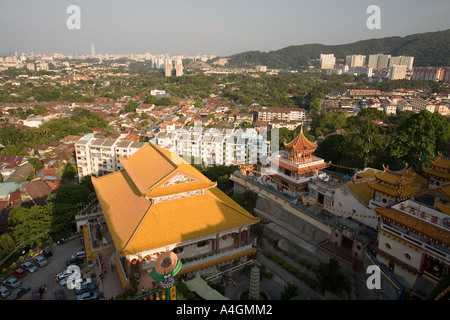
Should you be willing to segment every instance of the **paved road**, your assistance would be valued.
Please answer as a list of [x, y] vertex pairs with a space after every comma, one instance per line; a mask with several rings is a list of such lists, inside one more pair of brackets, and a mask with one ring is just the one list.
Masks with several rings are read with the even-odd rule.
[[67, 289], [67, 286], [62, 286], [55, 281], [55, 274], [60, 273], [65, 268], [66, 261], [70, 258], [73, 253], [80, 250], [84, 250], [83, 244], [80, 241], [80, 237], [69, 240], [67, 240], [62, 244], [52, 247], [53, 256], [47, 259], [49, 263], [43, 267], [38, 267], [38, 270], [33, 273], [27, 273], [27, 276], [22, 279], [22, 287], [26, 286], [31, 287], [32, 290], [19, 299], [22, 300], [31, 300], [31, 291], [35, 288], [45, 284], [48, 288], [47, 292], [43, 295], [42, 300], [55, 300], [54, 292], [60, 289], [62, 289], [65, 294], [67, 300], [75, 300], [76, 296], [74, 290]]

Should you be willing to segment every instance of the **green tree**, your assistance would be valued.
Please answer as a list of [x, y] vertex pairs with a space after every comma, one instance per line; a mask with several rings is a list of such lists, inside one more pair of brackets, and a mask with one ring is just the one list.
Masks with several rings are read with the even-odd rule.
[[422, 167], [428, 165], [430, 160], [435, 159], [439, 152], [446, 154], [447, 146], [450, 136], [450, 125], [446, 118], [438, 113], [432, 113], [426, 110], [420, 112], [404, 119], [400, 124], [397, 130], [397, 135], [393, 143], [390, 151], [393, 159], [397, 161], [397, 166], [400, 168], [407, 164], [411, 165], [417, 172], [422, 172]]
[[331, 258], [328, 263], [320, 262], [317, 271], [317, 276], [319, 283], [321, 286], [322, 290], [327, 290], [333, 292], [339, 291], [347, 288], [347, 282], [344, 274], [340, 270], [340, 266], [338, 260]]
[[68, 163], [64, 168], [62, 175], [62, 180], [67, 181], [71, 180], [76, 176], [77, 172], [77, 169], [74, 164]]
[[4, 258], [15, 249], [16, 246], [14, 241], [11, 236], [7, 233], [5, 233], [0, 236], [0, 260], [2, 260]]
[[296, 297], [298, 294], [298, 286], [294, 284], [288, 283], [289, 284], [285, 285], [283, 293], [282, 291], [280, 296], [281, 300], [289, 300]]

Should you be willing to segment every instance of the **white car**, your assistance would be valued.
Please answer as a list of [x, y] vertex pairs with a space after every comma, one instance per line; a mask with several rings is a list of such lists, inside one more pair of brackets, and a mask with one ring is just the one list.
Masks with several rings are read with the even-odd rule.
[[3, 281], [3, 283], [6, 287], [14, 289], [20, 286], [22, 283], [19, 279], [11, 277]]
[[55, 276], [56, 280], [62, 285], [66, 285], [67, 283], [67, 282], [72, 274], [76, 274], [80, 270], [72, 269], [69, 268], [64, 270], [63, 271]]
[[37, 256], [34, 260], [39, 267], [42, 267], [48, 264], [47, 258], [46, 260], [43, 256]]
[[25, 270], [31, 273], [35, 272], [36, 270], [37, 272], [37, 267], [33, 264], [30, 262], [25, 262], [21, 264], [21, 267]]
[[0, 296], [3, 298], [7, 297], [10, 294], [10, 290], [4, 286], [0, 286]]
[[71, 259], [75, 259], [76, 258], [81, 259], [85, 259], [86, 257], [85, 251], [79, 251], [75, 253], [71, 256]]

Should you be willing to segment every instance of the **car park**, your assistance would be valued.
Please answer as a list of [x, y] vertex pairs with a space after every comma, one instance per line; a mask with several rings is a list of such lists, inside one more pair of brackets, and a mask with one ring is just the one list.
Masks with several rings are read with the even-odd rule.
[[37, 256], [34, 260], [39, 267], [42, 267], [48, 264], [47, 258], [46, 260], [43, 256], [39, 255], [41, 256]]
[[16, 300], [23, 296], [25, 293], [29, 292], [31, 288], [29, 287], [20, 287], [22, 288], [15, 289], [8, 298], [8, 300]]
[[77, 296], [77, 300], [95, 300], [99, 299], [99, 294], [95, 292], [86, 292], [82, 294]]
[[5, 286], [9, 288], [14, 289], [18, 287], [22, 284], [21, 280], [20, 280], [16, 278], [11, 277], [3, 281], [3, 283]]
[[37, 269], [37, 267], [33, 264], [30, 262], [25, 262], [21, 264], [21, 267], [28, 272], [32, 273], [36, 271]]
[[66, 300], [66, 298], [63, 290], [58, 290], [54, 292], [55, 298], [55, 300]]
[[23, 279], [26, 275], [26, 273], [24, 269], [20, 268], [17, 269], [12, 272], [12, 275], [19, 279]]
[[10, 293], [10, 291], [7, 287], [3, 286], [0, 286], [0, 296], [3, 298], [7, 297]]

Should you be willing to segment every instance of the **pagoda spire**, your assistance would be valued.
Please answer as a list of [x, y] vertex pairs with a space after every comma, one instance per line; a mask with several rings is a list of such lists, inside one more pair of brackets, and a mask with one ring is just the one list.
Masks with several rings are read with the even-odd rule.
[[303, 124], [302, 122], [299, 135], [295, 139], [288, 143], [284, 143], [285, 147], [289, 154], [288, 158], [293, 162], [298, 164], [299, 163], [303, 163], [311, 161], [311, 155], [317, 148], [317, 143], [309, 141], [306, 137], [303, 132]]

